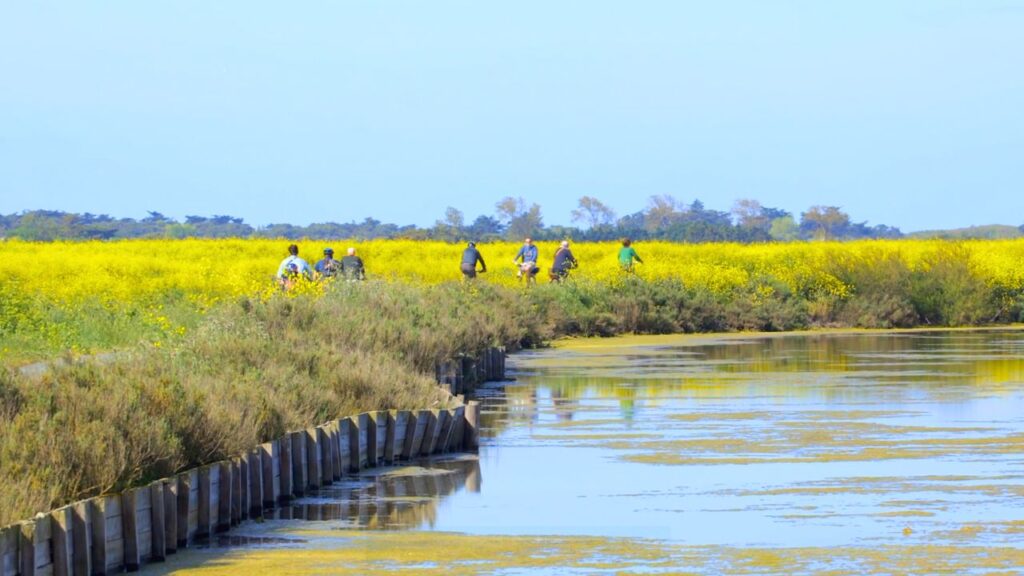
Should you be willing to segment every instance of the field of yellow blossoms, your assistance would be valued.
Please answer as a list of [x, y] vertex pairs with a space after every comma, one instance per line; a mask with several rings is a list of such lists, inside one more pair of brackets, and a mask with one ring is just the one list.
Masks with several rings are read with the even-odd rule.
[[[0, 241], [0, 339], [9, 340], [15, 333], [47, 333], [50, 340], [66, 338], [66, 330], [89, 331], [85, 324], [74, 322], [75, 316], [103, 311], [116, 315], [129, 308], [135, 322], [164, 332], [184, 330], [162, 308], [172, 303], [201, 311], [229, 298], [272, 294], [276, 290], [272, 278], [287, 250], [288, 240], [192, 239], [35, 243], [12, 240]], [[956, 258], [967, 261], [971, 273], [1002, 292], [1024, 291], [1024, 240], [975, 241], [889, 240], [877, 241], [764, 244], [677, 244], [662, 242], [639, 242], [634, 245], [645, 264], [637, 266], [637, 276], [646, 279], [676, 278], [688, 285], [723, 295], [736, 288], [764, 285], [767, 291], [784, 284], [793, 293], [842, 297], [850, 290], [836, 270], [856, 268], [869, 270], [879, 262], [896, 259], [911, 269], [926, 269], [938, 261]], [[300, 255], [314, 265], [328, 244], [339, 257], [351, 245], [365, 261], [368, 279], [429, 284], [460, 280], [459, 263], [464, 244], [408, 240], [346, 241], [323, 242], [299, 241]], [[617, 266], [618, 243], [574, 243], [571, 248], [581, 264], [572, 277], [599, 282], [620, 282], [625, 276]], [[496, 241], [477, 245], [489, 267], [478, 281], [518, 286], [512, 259], [520, 244]], [[557, 242], [538, 242], [542, 270], [550, 267]]]

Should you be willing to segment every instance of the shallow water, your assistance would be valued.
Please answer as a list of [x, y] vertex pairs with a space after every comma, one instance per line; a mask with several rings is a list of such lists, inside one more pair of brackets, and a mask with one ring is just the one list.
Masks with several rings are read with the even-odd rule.
[[796, 573], [987, 572], [1019, 569], [1024, 563], [1024, 332], [1019, 331], [935, 332], [646, 337], [577, 341], [563, 347], [517, 354], [508, 361], [516, 381], [494, 384], [481, 391], [483, 436], [479, 460], [465, 458], [351, 480], [303, 501], [283, 518], [243, 527], [235, 541], [183, 554], [160, 570], [187, 565], [211, 572], [251, 569], [276, 572], [381, 573], [405, 570], [409, 573], [667, 573], [683, 568], [694, 573]]

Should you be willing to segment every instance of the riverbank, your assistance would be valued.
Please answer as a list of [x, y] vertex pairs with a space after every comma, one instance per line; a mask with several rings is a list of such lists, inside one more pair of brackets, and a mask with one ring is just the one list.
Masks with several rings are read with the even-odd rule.
[[496, 343], [521, 341], [524, 329], [492, 310], [493, 300], [466, 286], [452, 285], [427, 290], [409, 286], [343, 285], [320, 297], [245, 299], [212, 310], [197, 329], [172, 345], [124, 350], [102, 362], [59, 362], [41, 375], [29, 376], [7, 368], [0, 371], [0, 524], [17, 521], [75, 500], [139, 485], [236, 454], [288, 432], [348, 414], [387, 409], [420, 409], [440, 406], [447, 394], [435, 382], [435, 363], [460, 353], [475, 355]]

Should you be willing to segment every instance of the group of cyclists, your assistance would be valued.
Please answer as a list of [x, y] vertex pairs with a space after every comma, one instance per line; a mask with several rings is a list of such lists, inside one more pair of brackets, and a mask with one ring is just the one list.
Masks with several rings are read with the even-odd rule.
[[332, 248], [325, 248], [323, 252], [323, 258], [312, 267], [302, 258], [298, 256], [299, 248], [295, 243], [288, 247], [289, 255], [280, 263], [276, 276], [277, 283], [284, 290], [290, 290], [300, 278], [309, 281], [322, 281], [338, 277], [351, 281], [365, 280], [365, 268], [362, 259], [356, 255], [356, 248], [348, 247], [346, 255], [340, 260], [334, 259], [334, 252]]
[[[349, 281], [360, 281], [366, 278], [364, 264], [353, 247], [347, 248], [347, 254], [340, 260], [335, 260], [333, 248], [324, 248], [323, 258], [311, 267], [307, 261], [298, 256], [299, 248], [295, 243], [288, 247], [289, 255], [280, 263], [276, 276], [277, 283], [284, 290], [289, 290], [301, 279], [317, 282], [336, 278], [343, 278]], [[517, 269], [517, 278], [534, 284], [541, 269], [538, 265], [540, 252], [530, 237], [526, 239], [512, 261]], [[567, 241], [562, 241], [554, 255], [552, 266], [549, 270], [549, 281], [556, 283], [564, 281], [579, 264], [572, 252]], [[474, 241], [469, 242], [462, 255], [460, 269], [465, 279], [470, 280], [487, 270], [485, 262]], [[634, 263], [644, 263], [631, 245], [631, 240], [627, 237], [623, 241], [618, 257], [621, 269], [631, 274], [634, 270]]]
[[[517, 278], [535, 284], [537, 275], [541, 269], [538, 265], [539, 251], [528, 236], [512, 261], [517, 268]], [[549, 270], [549, 280], [554, 283], [563, 282], [569, 275], [570, 271], [579, 265], [569, 246], [569, 241], [562, 241], [554, 255], [552, 266]], [[475, 278], [478, 273], [486, 272], [486, 265], [474, 242], [469, 242], [467, 247], [463, 252], [460, 269], [467, 280]], [[624, 272], [630, 273], [634, 272], [634, 263], [644, 263], [632, 246], [631, 239], [625, 238], [618, 255], [620, 267]], [[479, 263], [480, 269], [476, 269]]]

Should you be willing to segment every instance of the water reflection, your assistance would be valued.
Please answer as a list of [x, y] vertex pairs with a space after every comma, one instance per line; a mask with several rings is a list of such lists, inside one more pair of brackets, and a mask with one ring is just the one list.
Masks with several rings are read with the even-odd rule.
[[513, 362], [523, 386], [509, 385], [498, 397], [504, 405], [485, 422], [497, 432], [511, 425], [535, 422], [543, 415], [537, 408], [538, 389], [533, 384], [540, 381], [551, 396], [551, 409], [559, 420], [573, 421], [581, 398], [615, 400], [622, 420], [633, 422], [638, 406], [674, 398], [704, 399], [814, 397], [842, 402], [864, 397], [880, 403], [941, 400], [952, 401], [1016, 393], [1024, 379], [1024, 343], [1017, 332], [956, 332], [866, 333], [770, 336], [755, 338], [683, 341], [674, 345], [629, 344], [629, 340], [598, 341], [578, 348], [524, 352]]

